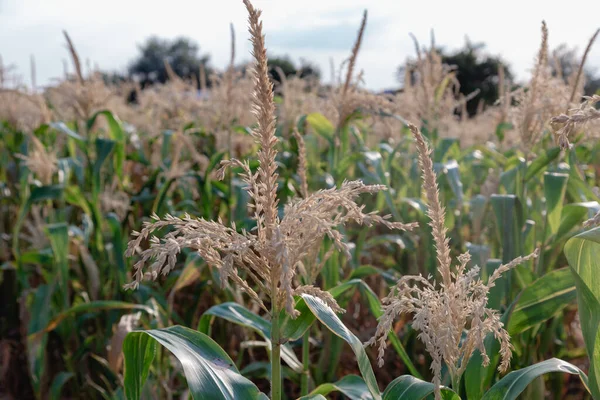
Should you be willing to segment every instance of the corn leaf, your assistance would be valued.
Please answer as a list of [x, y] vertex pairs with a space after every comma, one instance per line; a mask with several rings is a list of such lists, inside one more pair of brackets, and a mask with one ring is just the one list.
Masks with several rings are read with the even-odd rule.
[[320, 385], [312, 391], [309, 395], [301, 397], [299, 400], [315, 399], [317, 395], [325, 396], [333, 392], [340, 392], [345, 396], [352, 400], [372, 400], [373, 398], [367, 386], [362, 378], [356, 375], [347, 375], [335, 383], [325, 383]]
[[584, 385], [587, 387], [587, 376], [577, 367], [567, 362], [556, 358], [552, 358], [519, 370], [514, 371], [508, 374], [494, 385], [483, 397], [482, 400], [515, 400], [535, 378], [547, 373], [556, 372], [565, 372], [570, 374], [579, 375]]
[[507, 326], [507, 330], [512, 337], [530, 328], [551, 318], [563, 309], [576, 298], [575, 283], [571, 272], [567, 267], [549, 272], [531, 284], [523, 290], [518, 299], [512, 315]]
[[331, 332], [343, 339], [350, 345], [357, 358], [359, 369], [374, 400], [380, 400], [381, 396], [370, 362], [362, 343], [353, 333], [349, 331], [332, 309], [328, 306], [320, 299], [303, 293], [302, 297], [310, 310]]
[[600, 398], [600, 257], [600, 226], [591, 230], [586, 231], [568, 240], [564, 251], [572, 271], [577, 289], [577, 298], [582, 330], [587, 351], [590, 361], [589, 375], [590, 379], [590, 390], [593, 398]]
[[[180, 326], [175, 326], [164, 329], [159, 329], [130, 332], [124, 342], [125, 370], [125, 386], [128, 399], [139, 399], [144, 382], [147, 377], [150, 364], [153, 358], [153, 348], [149, 341], [156, 341], [172, 352], [182, 365], [192, 397], [196, 400], [212, 400], [261, 399], [265, 397], [252, 382], [240, 374], [232, 360], [220, 346], [205, 334]], [[147, 336], [152, 339], [145, 340], [139, 336]]]
[[[395, 379], [388, 385], [383, 393], [383, 400], [391, 400], [404, 399], [419, 400], [424, 399], [434, 393], [434, 384], [429, 382], [424, 381], [409, 375], [404, 375]], [[455, 392], [448, 388], [442, 388], [442, 398], [445, 400], [460, 400], [460, 398]]]

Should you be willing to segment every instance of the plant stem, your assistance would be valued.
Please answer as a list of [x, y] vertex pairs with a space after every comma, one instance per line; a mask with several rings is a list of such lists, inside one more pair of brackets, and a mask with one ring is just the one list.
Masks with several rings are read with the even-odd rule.
[[461, 375], [459, 374], [453, 374], [451, 373], [452, 386], [452, 390], [453, 390], [458, 394], [460, 393], [460, 389]]
[[273, 296], [271, 311], [272, 315], [271, 326], [271, 400], [280, 400], [282, 396], [282, 384], [281, 373], [280, 352], [281, 342], [280, 337], [279, 314], [279, 309], [277, 305], [277, 296]]
[[309, 388], [310, 371], [309, 366], [310, 366], [309, 345], [310, 333], [310, 329], [305, 332], [303, 336], [302, 349], [302, 355], [303, 369], [301, 379], [301, 396], [305, 396], [308, 394]]

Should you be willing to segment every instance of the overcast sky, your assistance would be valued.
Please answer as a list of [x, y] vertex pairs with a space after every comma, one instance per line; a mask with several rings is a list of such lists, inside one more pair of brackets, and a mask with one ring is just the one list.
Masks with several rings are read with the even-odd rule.
[[[319, 65], [325, 82], [330, 79], [330, 57], [337, 67], [348, 56], [365, 7], [369, 14], [364, 42], [358, 58], [358, 68], [363, 70], [367, 87], [376, 90], [397, 86], [395, 68], [415, 53], [409, 33], [413, 33], [424, 44], [429, 44], [430, 30], [434, 29], [437, 43], [451, 49], [462, 47], [467, 35], [473, 42], [484, 42], [488, 53], [499, 55], [510, 64], [519, 79], [526, 79], [539, 46], [541, 20], [545, 19], [549, 27], [551, 49], [562, 43], [578, 47], [580, 55], [591, 35], [600, 25], [600, 3], [595, 0], [582, 0], [572, 3], [534, 0], [468, 1], [430, 0], [419, 1], [345, 0], [254, 0], [254, 5], [262, 10], [268, 52], [274, 55], [288, 54], [297, 63], [302, 57]], [[89, 60], [104, 70], [125, 71], [129, 61], [135, 57], [138, 45], [152, 34], [171, 39], [182, 35], [192, 38], [199, 44], [201, 52], [210, 54], [212, 67], [221, 68], [227, 66], [229, 55], [229, 22], [233, 23], [236, 31], [237, 62], [250, 60], [245, 8], [240, 0], [0, 0], [0, 53], [5, 64], [14, 65], [28, 85], [30, 73], [30, 55], [36, 58], [38, 84], [45, 84], [62, 75], [63, 61], [69, 58], [62, 34], [63, 28], [68, 31], [82, 59]], [[600, 40], [590, 53], [588, 65], [600, 69]]]

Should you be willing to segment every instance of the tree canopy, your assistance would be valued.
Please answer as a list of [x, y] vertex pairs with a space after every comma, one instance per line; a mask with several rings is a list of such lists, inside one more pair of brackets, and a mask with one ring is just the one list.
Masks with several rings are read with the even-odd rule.
[[[436, 51], [440, 54], [443, 63], [454, 67], [456, 71], [456, 77], [460, 85], [460, 91], [463, 95], [467, 96], [478, 90], [480, 92], [467, 103], [467, 110], [470, 116], [474, 115], [477, 111], [479, 102], [482, 101], [487, 105], [491, 105], [498, 99], [498, 82], [499, 84], [498, 71], [501, 64], [504, 68], [506, 79], [512, 79], [512, 74], [507, 64], [502, 61], [499, 57], [486, 54], [484, 52], [485, 45], [481, 43], [476, 43], [466, 40], [464, 47], [452, 52], [440, 47], [436, 47]], [[401, 83], [404, 78], [404, 72], [406, 67], [403, 65], [398, 68], [398, 76]]]
[[156, 37], [150, 37], [147, 41], [138, 47], [140, 54], [129, 66], [129, 74], [138, 78], [143, 87], [155, 83], [163, 83], [167, 81], [168, 77], [165, 65], [165, 61], [167, 61], [175, 73], [180, 77], [186, 79], [194, 79], [199, 83], [199, 71], [201, 63], [206, 67], [209, 60], [209, 55], [200, 55], [199, 51], [199, 47], [193, 40], [184, 37], [180, 37], [173, 40], [163, 39]]
[[277, 70], [279, 68], [286, 77], [297, 75], [302, 78], [308, 78], [310, 77], [318, 79], [320, 78], [320, 70], [315, 65], [303, 59], [298, 67], [291, 60], [288, 56], [279, 57], [277, 56], [270, 56], [268, 59], [269, 74], [275, 82], [280, 83], [281, 80], [280, 75]]

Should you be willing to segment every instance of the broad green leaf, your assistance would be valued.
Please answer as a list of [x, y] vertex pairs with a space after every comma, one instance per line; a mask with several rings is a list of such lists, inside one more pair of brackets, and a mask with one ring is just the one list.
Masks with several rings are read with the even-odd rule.
[[391, 274], [381, 269], [371, 265], [361, 265], [351, 271], [349, 278], [349, 280], [361, 279], [365, 277], [375, 275], [379, 276], [385, 280], [388, 284], [392, 285], [397, 282], [397, 278]]
[[80, 143], [84, 143], [86, 140], [85, 138], [81, 136], [77, 133], [72, 130], [63, 122], [56, 122], [54, 123], [50, 123], [49, 126], [64, 134]]
[[591, 393], [594, 398], [600, 399], [600, 256], [600, 226], [575, 236], [567, 241], [564, 251], [575, 279], [577, 290], [578, 310], [580, 315], [581, 325], [587, 352], [590, 360], [589, 376]]
[[53, 254], [55, 268], [54, 282], [56, 282], [62, 292], [63, 298], [63, 306], [68, 308], [69, 302], [69, 292], [68, 288], [69, 274], [68, 258], [69, 254], [69, 244], [68, 227], [66, 223], [59, 223], [55, 224], [51, 224], [46, 227], [48, 238], [50, 242]]
[[557, 158], [560, 153], [560, 147], [554, 147], [547, 150], [540, 156], [535, 158], [535, 159], [527, 168], [525, 175], [525, 179], [526, 181], [532, 178], [552, 161]]
[[42, 390], [43, 380], [46, 368], [46, 354], [47, 334], [35, 335], [31, 335], [35, 332], [37, 332], [45, 326], [50, 318], [51, 308], [50, 306], [54, 288], [53, 285], [39, 285], [33, 293], [33, 298], [31, 306], [28, 309], [30, 315], [35, 317], [30, 318], [28, 325], [27, 350], [28, 363], [32, 386], [37, 399], [42, 397]]
[[530, 328], [551, 318], [563, 309], [576, 298], [575, 283], [571, 271], [567, 268], [563, 268], [547, 273], [524, 289], [521, 293], [518, 299], [512, 315], [507, 326], [507, 330], [512, 337]]
[[522, 185], [524, 170], [524, 160], [513, 157], [509, 159], [506, 166], [507, 170], [501, 173], [500, 178], [500, 187], [504, 188], [505, 192], [509, 194], [513, 194], [519, 197], [522, 197], [523, 185]]
[[546, 233], [546, 237], [556, 233], [559, 228], [561, 220], [561, 215], [563, 207], [563, 203], [566, 191], [569, 175], [560, 173], [547, 173], [544, 174], [544, 192], [546, 200], [546, 218], [548, 230]]
[[152, 209], [153, 213], [157, 214], [162, 211], [162, 207], [167, 197], [167, 195], [171, 186], [176, 180], [176, 178], [171, 178], [166, 181], [162, 184], [153, 204]]
[[325, 116], [320, 113], [315, 112], [307, 115], [306, 117], [306, 121], [311, 128], [319, 135], [331, 142], [333, 141], [334, 131], [334, 126]]
[[[509, 282], [506, 276], [502, 275], [495, 283], [494, 287], [491, 288], [488, 295], [488, 307], [495, 309], [500, 309], [502, 305], [507, 292], [509, 287]], [[492, 258], [493, 259], [487, 259], [484, 269], [483, 267], [485, 277], [489, 278], [494, 272], [498, 268], [502, 265], [502, 261], [498, 259]]]
[[[383, 393], [383, 400], [397, 400], [401, 399], [420, 400], [426, 398], [434, 393], [434, 384], [432, 383], [421, 380], [410, 375], [403, 375], [393, 380], [389, 385], [388, 385]], [[460, 397], [451, 389], [443, 387], [441, 390], [443, 400], [460, 400]]]
[[98, 116], [104, 116], [108, 124], [108, 135], [110, 139], [116, 143], [114, 161], [115, 170], [119, 178], [119, 182], [123, 182], [123, 170], [125, 158], [126, 135], [121, 123], [116, 116], [107, 110], [96, 112], [87, 122], [88, 130], [91, 130]]
[[59, 372], [54, 378], [51, 385], [50, 390], [49, 400], [59, 400], [62, 398], [61, 395], [62, 390], [67, 381], [75, 376], [75, 374], [71, 372]]
[[[251, 329], [260, 334], [270, 347], [271, 329], [271, 323], [263, 318], [253, 313], [237, 303], [227, 302], [212, 307], [203, 314], [199, 322], [198, 330], [203, 333], [208, 334], [210, 324], [213, 317], [219, 317], [229, 321]], [[302, 365], [296, 356], [292, 348], [288, 345], [281, 345], [281, 357], [295, 372], [302, 372]]]
[[[330, 290], [333, 296], [337, 299], [341, 293], [352, 287], [356, 287], [367, 302], [367, 304], [372, 314], [375, 318], [379, 318], [383, 313], [383, 312], [379, 298], [363, 280], [359, 279], [352, 279]], [[393, 347], [413, 376], [421, 378], [420, 374], [407, 353], [399, 338], [396, 336], [395, 332], [389, 332], [388, 337]]]
[[[290, 318], [285, 312], [280, 318], [282, 322], [282, 337], [292, 341], [300, 339], [306, 330], [311, 326], [315, 319], [315, 316], [309, 310], [304, 300], [300, 297], [296, 304], [296, 309], [301, 314], [295, 319]], [[365, 299], [370, 310], [374, 317], [378, 318], [382, 315], [381, 304], [378, 297], [365, 282], [360, 279], [351, 279], [329, 290], [332, 296], [337, 300], [342, 295], [352, 289], [358, 289]], [[392, 345], [406, 366], [412, 374], [420, 378], [421, 376], [419, 372], [412, 362], [401, 341], [394, 332], [390, 332], [388, 337]]]
[[[265, 397], [252, 382], [240, 374], [232, 360], [218, 344], [205, 334], [180, 326], [174, 326], [169, 328], [130, 332], [126, 340], [142, 343], [138, 336], [148, 336], [155, 340], [172, 352], [182, 365], [192, 397], [196, 400], [245, 399], [261, 399]], [[136, 374], [143, 375], [150, 358], [147, 354], [148, 345], [143, 345], [140, 351], [129, 351], [124, 345], [124, 352], [126, 367], [125, 375], [126, 393], [128, 393], [128, 399], [139, 399], [135, 395], [140, 395], [146, 376], [133, 377], [129, 374]], [[136, 365], [129, 373], [127, 369], [128, 365]]]
[[548, 360], [511, 372], [499, 381], [483, 396], [482, 400], [513, 400], [517, 398], [534, 379], [544, 374], [555, 372], [560, 372], [579, 375], [585, 387], [587, 387], [587, 377], [578, 367], [557, 358], [553, 358]]
[[[315, 320], [315, 316], [311, 313], [303, 299], [299, 296], [295, 308], [300, 314], [297, 318], [293, 319], [283, 310], [280, 318], [282, 329], [282, 338], [293, 341], [300, 339], [306, 331], [312, 324]], [[329, 290], [332, 296], [336, 299], [349, 290], [356, 287], [359, 282], [363, 282], [359, 279], [352, 279], [354, 280], [345, 282]]]
[[370, 361], [366, 353], [362, 343], [342, 322], [329, 306], [328, 306], [320, 299], [310, 295], [304, 294], [300, 297], [302, 297], [313, 314], [333, 333], [346, 341], [351, 347], [356, 356], [361, 374], [368, 388], [372, 395], [374, 400], [380, 400], [381, 398], [376, 379], [371, 366]]
[[93, 173], [92, 182], [93, 192], [96, 196], [100, 192], [101, 186], [101, 170], [104, 163], [115, 147], [117, 142], [109, 139], [97, 138], [95, 141], [96, 156], [96, 160], [93, 164]]
[[156, 341], [149, 335], [138, 332], [132, 332], [127, 335], [123, 342], [124, 368], [124, 386], [127, 399], [132, 400], [141, 398], [142, 390], [144, 384], [149, 374], [149, 370], [156, 353]]
[[459, 140], [455, 138], [441, 138], [437, 146], [436, 147], [433, 155], [435, 163], [442, 163], [448, 159], [453, 157], [455, 158], [459, 156], [460, 152]]
[[82, 209], [84, 213], [89, 214], [87, 215], [92, 215], [92, 211], [89, 202], [85, 197], [79, 186], [70, 185], [65, 188], [64, 196], [67, 203], [74, 205]]
[[[487, 197], [480, 194], [471, 199], [470, 204], [470, 213], [471, 219], [473, 226], [477, 228], [478, 232], [482, 231], [481, 230], [484, 217], [488, 202]], [[481, 266], [485, 264], [483, 264], [477, 264]]]
[[500, 240], [502, 247], [502, 261], [506, 263], [520, 255], [521, 247], [521, 231], [523, 224], [522, 206], [519, 200], [515, 195], [491, 195], [491, 202], [496, 219], [496, 223]]
[[456, 160], [452, 160], [444, 164], [444, 170], [446, 178], [451, 189], [457, 201], [458, 205], [461, 205], [463, 201], [463, 184], [460, 175], [459, 166]]
[[600, 204], [596, 201], [589, 201], [591, 202], [573, 203], [567, 204], [563, 207], [560, 225], [555, 237], [554, 240], [559, 241], [565, 238], [570, 233], [572, 229], [580, 226], [584, 220], [596, 214], [600, 209]]
[[367, 386], [362, 378], [356, 375], [347, 375], [335, 383], [329, 383], [321, 384], [316, 388], [307, 396], [302, 397], [298, 400], [314, 399], [316, 395], [321, 395], [326, 396], [332, 392], [337, 391], [352, 400], [372, 400], [373, 398]]

